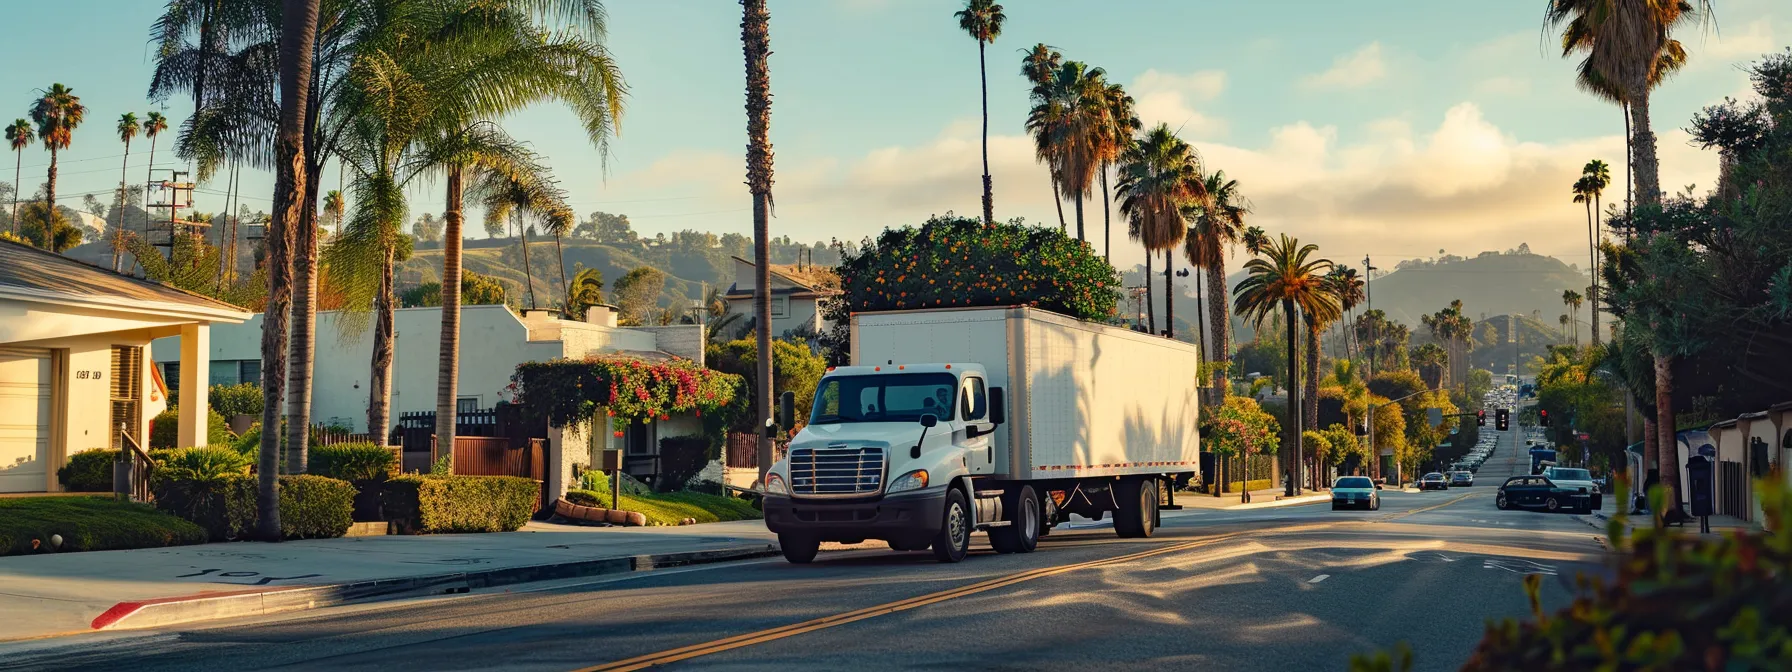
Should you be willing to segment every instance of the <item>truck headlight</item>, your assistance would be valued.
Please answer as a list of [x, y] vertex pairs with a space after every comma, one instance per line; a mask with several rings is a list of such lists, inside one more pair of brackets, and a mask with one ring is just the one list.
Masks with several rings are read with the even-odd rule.
[[789, 491], [783, 479], [778, 474], [768, 474], [765, 481], [765, 488], [766, 494], [773, 495], [789, 495]]
[[893, 480], [887, 489], [886, 493], [894, 493], [922, 489], [928, 486], [930, 476], [926, 470], [922, 469], [909, 472]]

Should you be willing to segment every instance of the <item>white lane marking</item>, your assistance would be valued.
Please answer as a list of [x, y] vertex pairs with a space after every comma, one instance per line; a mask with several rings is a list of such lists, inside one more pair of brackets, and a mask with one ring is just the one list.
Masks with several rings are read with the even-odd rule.
[[1308, 583], [1312, 584], [1316, 584], [1321, 582], [1330, 577], [1328, 574], [1321, 574], [1309, 580]]
[[1497, 569], [1519, 574], [1540, 574], [1550, 576], [1556, 576], [1557, 572], [1554, 566], [1521, 559], [1486, 559], [1483, 565], [1483, 569]]

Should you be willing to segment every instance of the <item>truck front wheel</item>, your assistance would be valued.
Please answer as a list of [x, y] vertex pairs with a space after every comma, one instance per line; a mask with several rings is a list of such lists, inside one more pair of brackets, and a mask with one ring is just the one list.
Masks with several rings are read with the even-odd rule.
[[817, 555], [820, 542], [818, 538], [790, 533], [779, 533], [779, 541], [782, 552], [787, 561], [793, 564], [809, 564]]
[[961, 561], [968, 553], [970, 542], [971, 525], [970, 514], [966, 498], [962, 491], [956, 488], [948, 489], [940, 528], [931, 545], [937, 560], [944, 563], [955, 563]]
[[1150, 537], [1154, 530], [1157, 518], [1158, 498], [1154, 479], [1129, 479], [1118, 482], [1114, 489], [1116, 504], [1119, 508], [1115, 512], [1114, 522], [1116, 533], [1123, 538], [1143, 538]]
[[1039, 498], [1031, 486], [1023, 486], [1004, 495], [1004, 509], [1011, 514], [1009, 526], [989, 528], [989, 539], [992, 547], [999, 553], [1028, 553], [1036, 549], [1042, 520]]

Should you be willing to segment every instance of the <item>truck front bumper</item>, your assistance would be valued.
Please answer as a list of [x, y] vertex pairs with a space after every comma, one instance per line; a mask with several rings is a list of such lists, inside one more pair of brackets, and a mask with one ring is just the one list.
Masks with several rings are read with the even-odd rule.
[[774, 533], [814, 536], [823, 541], [850, 541], [868, 539], [892, 540], [912, 540], [929, 538], [941, 528], [947, 489], [898, 494], [874, 500], [793, 499], [789, 497], [768, 496], [764, 501], [763, 511], [767, 527]]

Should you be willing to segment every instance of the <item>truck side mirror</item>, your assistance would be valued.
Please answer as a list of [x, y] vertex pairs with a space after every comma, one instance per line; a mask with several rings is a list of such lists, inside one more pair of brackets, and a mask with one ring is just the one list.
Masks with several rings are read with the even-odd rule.
[[989, 416], [991, 422], [998, 425], [1006, 423], [1005, 398], [1005, 392], [1004, 388], [998, 387], [992, 387], [989, 391], [989, 403], [990, 405]]
[[937, 416], [933, 414], [924, 414], [920, 416], [919, 423], [926, 428], [932, 428], [937, 426], [938, 420]]
[[921, 434], [916, 443], [911, 449], [910, 453], [911, 459], [917, 459], [921, 456], [922, 448], [928, 428], [929, 429], [937, 426], [938, 420], [936, 415], [929, 413], [920, 416], [919, 421], [923, 428]]
[[794, 426], [794, 391], [785, 391], [779, 396], [776, 414], [776, 422], [781, 430], [787, 431]]

